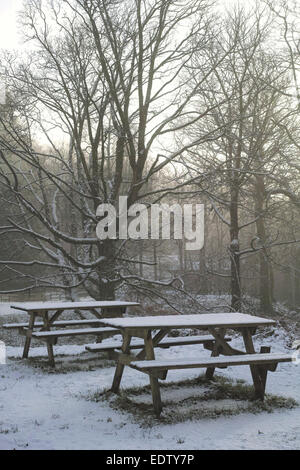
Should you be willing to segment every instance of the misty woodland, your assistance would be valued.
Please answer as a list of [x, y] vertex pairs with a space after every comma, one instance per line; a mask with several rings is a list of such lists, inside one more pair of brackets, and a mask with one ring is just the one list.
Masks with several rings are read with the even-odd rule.
[[[0, 87], [3, 91], [0, 107], [0, 299], [2, 303], [42, 301], [113, 301], [119, 299], [142, 304], [137, 315], [188, 314], [238, 312], [280, 321], [279, 352], [300, 338], [300, 105], [300, 2], [291, 0], [230, 1], [194, 0], [25, 0], [18, 14], [18, 30], [22, 49], [0, 48]], [[184, 230], [183, 210], [186, 205], [202, 207], [203, 234], [198, 234], [197, 243], [176, 235], [173, 222]], [[143, 226], [134, 221], [135, 237], [121, 236], [120, 201], [125, 200], [128, 205], [148, 211], [149, 223]], [[218, 448], [212, 441], [184, 441], [190, 431], [174, 427], [159, 446], [180, 447], [182, 439], [188, 448]], [[251, 443], [238, 441], [238, 425], [232, 443], [228, 434], [217, 437], [220, 447], [261, 445], [255, 423]], [[105, 233], [106, 207], [116, 208], [112, 237], [97, 236], [97, 226]], [[113, 403], [121, 448], [126, 448], [118, 406], [126, 413], [126, 403]], [[263, 445], [283, 448], [281, 430], [270, 422], [271, 438]], [[100, 406], [97, 390], [80, 370], [81, 381], [90, 383], [90, 406]], [[179, 209], [171, 215], [168, 238], [164, 216], [155, 208], [168, 206]], [[291, 370], [291, 382], [296, 390], [296, 366], [289, 364], [281, 371]], [[111, 385], [111, 376], [101, 369], [93, 377], [104, 374], [103, 387]], [[150, 432], [145, 438], [155, 449], [158, 431]], [[231, 386], [221, 381], [216, 386], [226, 394]], [[57, 374], [59, 390], [64, 390], [64, 376]], [[102, 420], [111, 427], [110, 415], [103, 413]], [[60, 432], [64, 449], [71, 442]], [[127, 386], [142, 386], [127, 377]], [[179, 371], [177, 379], [187, 379], [189, 375]], [[20, 347], [10, 337], [7, 346]], [[82, 322], [87, 319], [85, 313], [77, 312]], [[47, 342], [50, 361], [54, 352]], [[110, 436], [103, 445], [114, 445]], [[97, 441], [88, 440], [92, 447], [97, 448]], [[132, 445], [146, 446], [134, 439]], [[134, 220], [133, 213], [129, 213], [129, 223]], [[212, 356], [219, 355], [212, 346]], [[50, 380], [43, 370], [43, 380]], [[299, 448], [299, 442], [288, 446]]]
[[[54, 1], [28, 0], [20, 17], [20, 29], [29, 46], [25, 53], [3, 52], [1, 59], [1, 79], [6, 85], [6, 104], [1, 106], [0, 124], [1, 178], [1, 293], [28, 292], [38, 288], [61, 290], [70, 298], [83, 291], [95, 299], [113, 298], [120, 287], [148, 296], [164, 295], [164, 288], [169, 286], [197, 293], [231, 293], [233, 309], [239, 309], [244, 296], [251, 295], [260, 299], [262, 309], [271, 311], [274, 299], [287, 301], [294, 306], [299, 302], [299, 116], [297, 11], [291, 2], [259, 2], [249, 10], [237, 5], [228, 12], [221, 12], [208, 0], [162, 1], [76, 0]], [[119, 195], [126, 195], [130, 204], [140, 202], [144, 204], [197, 202], [205, 204], [205, 248], [187, 254], [180, 241], [139, 241], [99, 240], [96, 236], [96, 209], [100, 203], [116, 204]]]

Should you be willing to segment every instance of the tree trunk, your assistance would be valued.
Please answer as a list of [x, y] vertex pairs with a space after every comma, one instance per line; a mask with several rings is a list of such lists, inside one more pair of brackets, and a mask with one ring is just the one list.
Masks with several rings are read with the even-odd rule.
[[[105, 260], [97, 269], [97, 282], [96, 291], [94, 296], [96, 300], [115, 300], [115, 292], [116, 284], [111, 278], [116, 276], [115, 267], [115, 247], [116, 241], [111, 239], [102, 240], [102, 242], [99, 246], [98, 251], [99, 256], [105, 256]], [[95, 290], [95, 285], [92, 289]]]
[[138, 241], [139, 245], [139, 273], [140, 277], [143, 277], [143, 251], [144, 245], [143, 240], [140, 240]]
[[204, 209], [204, 218], [205, 216], [204, 225], [204, 244], [203, 248], [199, 251], [199, 265], [200, 281], [200, 285], [198, 286], [198, 290], [197, 294], [207, 294], [208, 292], [208, 282], [206, 268], [206, 242], [208, 235], [208, 223], [207, 208], [207, 204], [205, 204]]
[[239, 311], [241, 307], [241, 290], [240, 267], [239, 242], [238, 212], [238, 189], [235, 184], [231, 191], [230, 218], [230, 242], [231, 240], [229, 251], [230, 249], [231, 269], [231, 306], [234, 311]]
[[[259, 269], [260, 275], [259, 284], [260, 308], [262, 312], [271, 314], [273, 311], [273, 295], [272, 268], [269, 262], [267, 249], [263, 247], [259, 255], [259, 259], [260, 265]], [[263, 216], [265, 187], [263, 176], [256, 176], [255, 205], [255, 217], [260, 216], [256, 222], [257, 235], [264, 246], [266, 239], [266, 233], [264, 220]]]
[[155, 240], [151, 243], [153, 243], [153, 253], [154, 271], [154, 280], [157, 281], [158, 279], [158, 267], [157, 263], [158, 261], [157, 254], [157, 250], [156, 241]]

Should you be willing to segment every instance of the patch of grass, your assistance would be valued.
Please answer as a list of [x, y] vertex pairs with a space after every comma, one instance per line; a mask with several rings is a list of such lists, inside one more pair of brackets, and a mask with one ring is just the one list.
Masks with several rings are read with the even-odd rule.
[[[249, 413], [272, 412], [277, 409], [290, 409], [299, 405], [293, 398], [286, 398], [281, 396], [266, 394], [264, 402], [254, 399], [253, 387], [242, 380], [235, 381], [221, 376], [217, 376], [209, 382], [203, 375], [197, 378], [178, 382], [160, 383], [161, 388], [163, 405], [163, 411], [160, 418], [155, 418], [151, 398], [151, 391], [150, 386], [138, 387], [132, 387], [122, 391], [117, 395], [112, 395], [108, 389], [85, 397], [86, 399], [96, 402], [104, 401], [109, 403], [112, 408], [119, 411], [131, 414], [134, 420], [144, 427], [151, 427], [158, 423], [172, 424], [187, 421], [193, 421], [201, 419], [216, 419], [220, 417], [237, 415], [243, 413]], [[176, 398], [169, 397], [175, 391]], [[182, 398], [177, 397], [181, 394]]]
[[[115, 362], [104, 357], [96, 357], [87, 356], [87, 353], [82, 353], [81, 355], [73, 356], [65, 356], [55, 355], [55, 369], [50, 366], [46, 357], [40, 357], [36, 356], [31, 358], [26, 359], [26, 364], [35, 369], [37, 369], [46, 374], [66, 374], [72, 372], [86, 371], [90, 371], [98, 369], [102, 369], [108, 367], [113, 367], [115, 364]], [[17, 361], [21, 361], [24, 359], [17, 358], [13, 359]]]
[[0, 427], [0, 434], [10, 434], [10, 433], [14, 434], [18, 432], [18, 427], [16, 426], [12, 426], [9, 428], [4, 428]]

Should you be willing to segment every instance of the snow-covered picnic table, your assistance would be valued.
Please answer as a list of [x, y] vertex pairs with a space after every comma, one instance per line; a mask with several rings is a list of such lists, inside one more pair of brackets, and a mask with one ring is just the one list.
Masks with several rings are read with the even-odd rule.
[[137, 306], [141, 304], [134, 302], [129, 302], [117, 300], [118, 301], [90, 301], [68, 302], [39, 302], [17, 303], [12, 304], [11, 308], [25, 311], [29, 313], [33, 312], [48, 311], [48, 312], [57, 310], [61, 311], [78, 309], [79, 310], [89, 310], [96, 309], [100, 308], [102, 312], [107, 308], [111, 312], [112, 309], [115, 310], [119, 308], [123, 309], [130, 306]]
[[[85, 335], [92, 334], [100, 338], [107, 334], [117, 333], [119, 331], [114, 328], [107, 328], [102, 322], [103, 318], [119, 316], [123, 315], [128, 307], [139, 306], [137, 302], [118, 301], [91, 301], [69, 302], [40, 302], [14, 303], [11, 307], [12, 309], [21, 310], [28, 313], [30, 322], [24, 323], [3, 324], [4, 328], [11, 329], [15, 328], [26, 337], [23, 353], [23, 358], [27, 358], [29, 353], [32, 337], [46, 341], [48, 350], [49, 364], [55, 366], [53, 347], [56, 342], [58, 337]], [[90, 311], [97, 319], [71, 320], [57, 321], [65, 310]], [[90, 328], [77, 328], [65, 329], [65, 327], [87, 326]], [[38, 316], [42, 321], [36, 322]], [[57, 327], [64, 328], [63, 330], [58, 330]]]
[[[237, 365], [246, 365], [250, 366], [256, 397], [263, 400], [268, 370], [275, 371], [278, 362], [292, 362], [292, 356], [285, 354], [272, 354], [269, 347], [262, 347], [259, 353], [255, 352], [252, 337], [259, 326], [273, 326], [277, 324], [273, 320], [240, 313], [223, 313], [214, 314], [203, 314], [135, 317], [121, 318], [108, 318], [103, 320], [103, 324], [121, 330], [123, 337], [123, 342], [120, 349], [114, 349], [114, 356], [117, 362], [111, 391], [118, 393], [125, 365], [145, 373], [149, 375], [154, 409], [157, 416], [161, 414], [162, 408], [159, 383], [158, 379], [165, 380], [169, 369], [199, 368], [205, 367], [208, 380], [212, 378], [216, 367], [222, 368]], [[190, 328], [210, 331], [206, 341], [202, 335], [200, 343], [211, 352], [211, 358], [196, 357], [192, 360], [183, 358], [179, 360], [170, 359], [155, 360], [154, 348], [159, 346], [170, 331], [174, 329], [185, 329]], [[238, 331], [242, 334], [245, 348], [243, 352], [228, 345], [228, 339], [225, 335], [227, 329]], [[138, 338], [144, 341], [140, 344], [141, 350], [136, 356], [131, 351], [136, 348], [136, 344], [131, 342], [132, 338]], [[184, 344], [179, 337], [178, 346]], [[219, 358], [220, 353], [227, 358]]]

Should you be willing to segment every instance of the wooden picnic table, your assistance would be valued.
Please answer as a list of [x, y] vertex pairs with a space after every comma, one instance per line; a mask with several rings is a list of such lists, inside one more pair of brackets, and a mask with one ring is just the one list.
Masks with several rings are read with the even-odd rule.
[[[49, 364], [53, 366], [55, 365], [53, 350], [53, 344], [59, 336], [71, 336], [81, 334], [90, 334], [97, 333], [99, 335], [107, 329], [102, 323], [103, 318], [119, 316], [123, 315], [128, 307], [141, 305], [136, 302], [128, 302], [127, 301], [91, 301], [69, 302], [41, 302], [19, 303], [11, 304], [11, 308], [27, 312], [29, 316], [29, 322], [26, 326], [16, 324], [3, 326], [7, 328], [12, 327], [19, 328], [20, 333], [24, 334], [26, 338], [23, 353], [23, 358], [27, 358], [30, 350], [31, 340], [34, 335], [39, 339], [44, 339], [47, 343]], [[97, 320], [83, 320], [57, 321], [62, 314], [66, 310], [90, 311], [95, 316]], [[50, 329], [58, 326], [62, 327], [69, 326], [77, 326], [83, 324], [96, 327], [103, 326], [106, 328], [91, 328], [83, 330], [75, 329], [65, 331], [57, 330], [54, 331]], [[41, 330], [37, 333], [33, 333], [37, 326]], [[37, 316], [41, 318], [42, 322], [36, 323]], [[110, 329], [112, 333], [117, 330]], [[97, 312], [99, 308], [102, 312]]]
[[[274, 371], [279, 362], [287, 362], [292, 360], [291, 355], [277, 354], [270, 354], [270, 347], [262, 347], [260, 353], [256, 354], [252, 339], [258, 326], [275, 326], [276, 322], [268, 319], [241, 313], [218, 313], [216, 314], [203, 314], [181, 315], [116, 318], [108, 318], [103, 320], [103, 324], [117, 328], [122, 332], [123, 338], [121, 350], [115, 350], [116, 366], [111, 392], [118, 393], [125, 365], [145, 373], [149, 375], [154, 409], [158, 417], [162, 410], [162, 406], [158, 379], [165, 380], [169, 369], [200, 368], [205, 367], [208, 380], [212, 378], [216, 367], [222, 368], [233, 365], [250, 365], [256, 398], [264, 399], [266, 380], [268, 370]], [[191, 360], [184, 357], [178, 360], [171, 359], [167, 360], [155, 360], [154, 350], [170, 330], [188, 328], [208, 330], [214, 340], [211, 349], [211, 358], [196, 357]], [[241, 332], [244, 341], [245, 351], [236, 350], [227, 343], [225, 335], [228, 329]], [[131, 342], [132, 338], [139, 338], [144, 341], [140, 351], [136, 356], [132, 352]], [[227, 358], [219, 358], [220, 353]]]

